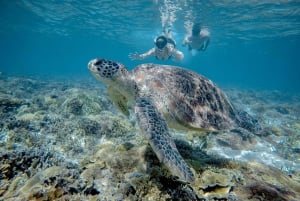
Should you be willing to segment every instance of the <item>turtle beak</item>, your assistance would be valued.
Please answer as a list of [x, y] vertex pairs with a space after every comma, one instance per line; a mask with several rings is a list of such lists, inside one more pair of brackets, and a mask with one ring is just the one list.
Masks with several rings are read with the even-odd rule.
[[99, 66], [99, 64], [102, 59], [94, 59], [90, 61], [89, 61], [88, 65], [88, 69], [92, 72], [96, 73], [100, 71]]

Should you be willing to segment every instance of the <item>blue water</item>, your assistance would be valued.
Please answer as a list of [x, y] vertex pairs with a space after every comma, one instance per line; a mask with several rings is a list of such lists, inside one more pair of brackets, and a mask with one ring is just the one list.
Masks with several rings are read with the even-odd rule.
[[[236, 1], [197, 1], [193, 0], [177, 1], [152, 1], [148, 0], [120, 1], [105, 0], [95, 1], [69, 1], [15, 0], [7, 1], [1, 0], [0, 5], [0, 53], [1, 57], [0, 72], [10, 75], [38, 75], [63, 77], [67, 78], [71, 76], [81, 78], [90, 75], [86, 67], [89, 60], [99, 56], [122, 62], [130, 69], [139, 64], [149, 62], [182, 66], [201, 73], [221, 86], [255, 89], [289, 91], [300, 92], [300, 1], [296, 0], [292, 1], [281, 0], [275, 1], [268, 0]], [[179, 49], [185, 53], [185, 58], [182, 62], [176, 63], [172, 61], [159, 61], [153, 58], [146, 59], [142, 61], [132, 61], [127, 57], [130, 52], [144, 53], [153, 46], [153, 40], [161, 31], [164, 24], [172, 28]], [[180, 45], [187, 31], [185, 25], [189, 22], [200, 22], [211, 30], [211, 43], [206, 51], [198, 53], [194, 56], [190, 56], [185, 48]], [[166, 15], [170, 16], [166, 21], [161, 18]]]

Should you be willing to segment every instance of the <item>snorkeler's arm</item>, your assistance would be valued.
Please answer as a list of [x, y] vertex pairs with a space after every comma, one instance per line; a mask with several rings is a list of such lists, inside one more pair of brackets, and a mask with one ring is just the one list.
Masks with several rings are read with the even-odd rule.
[[149, 57], [155, 55], [155, 48], [152, 48], [147, 52], [139, 55], [140, 59], [144, 59]]
[[210, 41], [210, 37], [206, 37], [203, 42], [201, 49], [203, 51], [205, 51], [206, 50], [208, 46]]
[[201, 38], [203, 42], [202, 41], [202, 45], [200, 49], [200, 50], [205, 51], [207, 48], [209, 44], [210, 40], [210, 33], [208, 29], [207, 28], [203, 28], [200, 33], [200, 38]]
[[174, 48], [172, 52], [173, 57], [174, 55], [174, 60], [178, 62], [182, 60], [183, 60], [184, 56], [184, 54], [180, 51]]
[[191, 40], [191, 36], [186, 36], [183, 41], [182, 44], [182, 46], [186, 46], [186, 45], [191, 43], [192, 41]]
[[155, 50], [156, 49], [152, 48], [147, 52], [142, 54], [134, 53], [129, 54], [129, 57], [133, 60], [141, 60], [151, 56], [155, 54]]
[[188, 40], [189, 42], [187, 35], [182, 42], [182, 46], [186, 46], [188, 44]]

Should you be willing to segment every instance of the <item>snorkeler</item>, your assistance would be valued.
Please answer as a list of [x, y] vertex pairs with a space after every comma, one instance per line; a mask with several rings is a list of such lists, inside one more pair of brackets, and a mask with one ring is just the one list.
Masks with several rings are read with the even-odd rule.
[[205, 51], [207, 48], [209, 44], [210, 40], [210, 33], [208, 29], [206, 28], [201, 28], [201, 26], [198, 22], [197, 24], [194, 24], [192, 29], [192, 33], [190, 36], [186, 36], [182, 43], [183, 47], [184, 46], [188, 45], [188, 49], [191, 54], [192, 54], [192, 50], [195, 49], [199, 51]]
[[180, 61], [184, 58], [184, 54], [180, 51], [175, 48], [176, 46], [176, 42], [170, 37], [164, 36], [166, 35], [160, 35], [162, 36], [158, 36], [154, 41], [155, 46], [152, 48], [147, 52], [142, 54], [134, 53], [129, 54], [129, 57], [133, 60], [141, 60], [147, 58], [151, 56], [155, 56], [158, 60], [165, 60], [169, 59], [173, 57], [175, 61]]

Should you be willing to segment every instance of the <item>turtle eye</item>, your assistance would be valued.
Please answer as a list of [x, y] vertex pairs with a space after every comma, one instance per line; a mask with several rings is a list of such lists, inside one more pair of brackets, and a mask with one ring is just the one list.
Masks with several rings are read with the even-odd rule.
[[97, 71], [100, 71], [101, 70], [98, 66], [97, 69]]
[[[102, 60], [98, 60], [93, 64], [96, 65], [100, 65], [102, 62]], [[97, 67], [97, 69], [98, 69], [98, 68]]]

